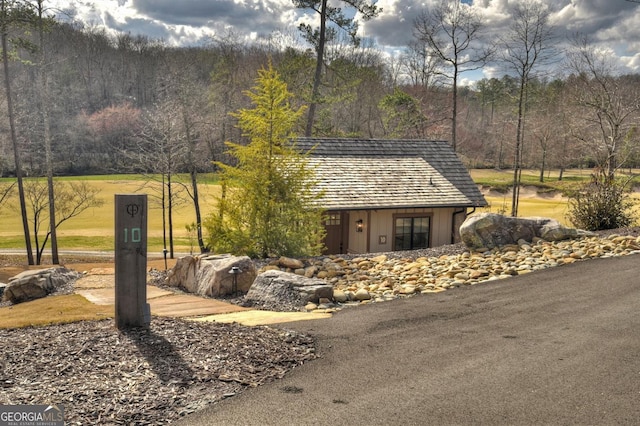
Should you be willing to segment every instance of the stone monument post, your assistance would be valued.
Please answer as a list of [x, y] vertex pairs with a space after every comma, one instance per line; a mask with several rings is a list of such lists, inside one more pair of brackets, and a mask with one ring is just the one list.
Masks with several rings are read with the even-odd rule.
[[146, 299], [147, 236], [147, 195], [115, 194], [115, 321], [118, 329], [148, 326], [150, 322], [150, 309]]

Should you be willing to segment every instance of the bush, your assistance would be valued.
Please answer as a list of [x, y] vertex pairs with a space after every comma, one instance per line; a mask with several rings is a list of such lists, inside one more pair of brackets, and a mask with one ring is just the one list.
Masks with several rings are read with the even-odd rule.
[[602, 171], [593, 175], [591, 181], [583, 185], [569, 195], [568, 212], [567, 217], [574, 226], [578, 228], [591, 231], [621, 228], [634, 225], [634, 203], [626, 190], [627, 183], [608, 176]]

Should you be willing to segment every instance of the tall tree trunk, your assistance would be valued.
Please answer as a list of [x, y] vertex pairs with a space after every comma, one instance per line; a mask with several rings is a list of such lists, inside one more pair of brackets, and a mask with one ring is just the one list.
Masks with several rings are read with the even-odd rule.
[[[190, 169], [190, 176], [192, 191], [192, 199], [194, 206], [196, 218], [196, 229], [197, 237], [200, 253], [205, 253], [207, 250], [203, 240], [202, 227], [202, 220], [199, 202], [199, 196], [197, 180], [197, 168], [196, 163], [193, 157], [193, 153], [195, 152], [195, 146], [196, 144], [192, 136], [190, 121], [183, 115], [183, 120], [185, 124], [186, 136], [189, 147], [188, 156], [188, 162]], [[183, 105], [183, 112], [185, 107]]]
[[322, 0], [321, 12], [320, 29], [317, 51], [316, 67], [313, 84], [312, 96], [308, 111], [307, 122], [305, 132], [305, 137], [311, 137], [313, 132], [313, 128], [317, 103], [320, 95], [320, 84], [322, 75], [322, 71], [324, 59], [324, 54], [326, 31], [327, 0]]
[[451, 141], [451, 145], [454, 152], [457, 152], [457, 103], [458, 91], [457, 87], [458, 73], [458, 68], [457, 63], [454, 66], [452, 98], [452, 122]]
[[197, 237], [200, 250], [201, 253], [205, 253], [207, 249], [204, 243], [202, 231], [202, 220], [200, 208], [199, 203], [199, 197], [197, 181], [197, 172], [194, 167], [191, 171], [190, 175], [193, 194], [193, 201], [195, 210], [196, 220], [196, 225]]
[[168, 207], [168, 214], [169, 236], [169, 248], [170, 258], [174, 260], [174, 250], [173, 227], [173, 211], [172, 213], [173, 202], [172, 187], [171, 172], [169, 172], [167, 176], [167, 185]]
[[511, 217], [517, 217], [518, 213], [519, 196], [522, 168], [522, 147], [524, 128], [524, 107], [526, 95], [526, 86], [527, 84], [526, 77], [523, 77], [520, 83], [517, 124], [515, 153], [514, 164], [514, 177], [512, 199]]
[[51, 142], [51, 134], [49, 110], [49, 93], [45, 47], [43, 15], [43, 0], [38, 0], [38, 25], [40, 49], [40, 62], [39, 66], [40, 88], [40, 96], [43, 131], [43, 140], [45, 151], [46, 172], [47, 176], [49, 215], [49, 233], [51, 241], [51, 258], [52, 264], [59, 264], [59, 259], [56, 226], [56, 219], [55, 200], [53, 176], [53, 164]]
[[29, 265], [34, 265], [34, 260], [32, 250], [24, 190], [21, 159], [15, 127], [15, 121], [11, 91], [11, 83], [9, 67], [8, 48], [8, 44], [7, 40], [8, 36], [7, 22], [8, 14], [6, 0], [0, 0], [0, 10], [2, 22], [2, 35], [1, 33], [2, 56], [4, 72], [5, 88], [7, 100], [7, 110], [10, 128], [10, 133], [14, 154], [15, 171], [18, 184], [19, 197], [25, 243], [27, 254], [27, 260]]
[[166, 254], [167, 248], [167, 230], [166, 207], [166, 194], [165, 175], [166, 174], [162, 173], [162, 193], [161, 197], [162, 217], [163, 242], [163, 249]]
[[544, 182], [544, 174], [546, 166], [546, 156], [547, 152], [546, 149], [543, 148], [542, 153], [541, 165], [540, 169], [539, 182]]

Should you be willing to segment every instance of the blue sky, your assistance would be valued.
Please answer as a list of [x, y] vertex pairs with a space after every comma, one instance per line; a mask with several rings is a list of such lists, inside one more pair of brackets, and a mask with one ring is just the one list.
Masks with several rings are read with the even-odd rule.
[[[288, 44], [299, 38], [296, 29], [301, 22], [315, 23], [316, 16], [294, 8], [291, 0], [48, 0], [45, 4], [53, 10], [61, 10], [88, 26], [105, 28], [109, 31], [143, 35], [162, 40], [172, 45], [200, 45], [210, 42], [214, 37], [222, 38], [230, 34], [248, 41], [270, 37]], [[558, 27], [559, 47], [575, 33], [588, 34], [598, 46], [608, 52], [621, 68], [629, 72], [640, 72], [640, 5], [623, 0], [542, 0], [550, 5], [552, 12], [552, 23]], [[384, 10], [378, 17], [360, 25], [362, 34], [373, 40], [378, 47], [389, 54], [401, 51], [412, 39], [412, 21], [423, 8], [440, 0], [378, 0], [376, 4]], [[515, 0], [463, 0], [481, 13], [485, 20], [488, 33], [494, 38], [506, 31], [509, 25], [508, 8]], [[495, 67], [486, 67], [481, 74], [476, 73], [475, 77], [500, 77], [503, 72]]]

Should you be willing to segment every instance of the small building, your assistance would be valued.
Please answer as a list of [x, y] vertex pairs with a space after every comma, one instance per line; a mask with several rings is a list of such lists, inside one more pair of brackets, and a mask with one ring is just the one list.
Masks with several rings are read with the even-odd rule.
[[313, 138], [301, 138], [297, 140], [297, 148], [308, 153], [309, 164], [314, 169], [319, 182], [317, 188], [324, 193], [321, 203], [327, 213], [326, 226], [326, 254], [385, 252], [433, 247], [459, 242], [458, 229], [469, 213], [488, 204], [468, 172], [447, 141]]

